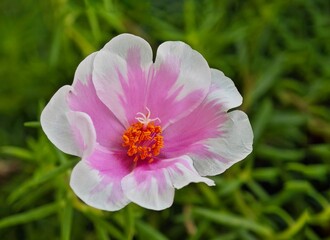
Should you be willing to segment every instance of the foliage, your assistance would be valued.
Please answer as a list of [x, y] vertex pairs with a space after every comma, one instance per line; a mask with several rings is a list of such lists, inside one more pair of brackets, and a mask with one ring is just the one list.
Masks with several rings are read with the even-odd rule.
[[[330, 30], [330, 2], [323, 0], [284, 0], [214, 1], [203, 0], [167, 1], [55, 0], [40, 1], [4, 0], [0, 3], [0, 30], [2, 34], [0, 45], [0, 74], [2, 83], [0, 90], [0, 110], [1, 116], [0, 147], [0, 236], [2, 240], [13, 239], [175, 239], [228, 239], [306, 239], [311, 240], [330, 239], [330, 161]], [[66, 156], [54, 148], [42, 132], [38, 122], [22, 123], [37, 119], [44, 103], [62, 85], [71, 83], [76, 66], [88, 54], [98, 49], [112, 37], [124, 31], [145, 37], [155, 50], [160, 43], [167, 40], [183, 40], [202, 53], [212, 67], [220, 69], [235, 82], [244, 98], [243, 108], [250, 117], [255, 135], [254, 152], [247, 158], [219, 176], [213, 177], [217, 185], [211, 188], [201, 184], [192, 184], [176, 193], [174, 205], [170, 209], [159, 212], [143, 209], [133, 204], [118, 212], [103, 212], [87, 206], [74, 195], [68, 185], [70, 172], [78, 159]]]

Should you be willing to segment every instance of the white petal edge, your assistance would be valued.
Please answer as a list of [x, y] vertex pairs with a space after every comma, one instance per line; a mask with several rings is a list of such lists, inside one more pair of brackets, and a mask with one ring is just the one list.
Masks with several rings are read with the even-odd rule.
[[[89, 117], [84, 116], [75, 116], [75, 114], [71, 114], [67, 101], [68, 94], [72, 91], [74, 91], [74, 86], [77, 81], [81, 81], [83, 84], [87, 84], [88, 77], [92, 75], [93, 65], [94, 59], [97, 53], [97, 52], [89, 55], [79, 64], [76, 70], [74, 78], [73, 86], [66, 85], [58, 90], [46, 106], [41, 115], [41, 125], [46, 135], [55, 146], [64, 152], [73, 155], [82, 156], [84, 151], [77, 141], [75, 133], [72, 126], [76, 126], [78, 130], [86, 131], [82, 135], [88, 144], [87, 154], [89, 154], [91, 150], [90, 144], [94, 138], [87, 140], [88, 134], [91, 138], [95, 133], [94, 127], [90, 127], [93, 125]], [[74, 117], [81, 122], [82, 126], [78, 126], [74, 121]], [[68, 120], [68, 114], [70, 114], [71, 121]]]
[[91, 119], [86, 113], [80, 112], [75, 112], [71, 111], [67, 113], [67, 117], [75, 136], [75, 142], [78, 144], [81, 151], [81, 156], [86, 157], [90, 155], [94, 149], [96, 145], [96, 133]]
[[243, 112], [239, 110], [236, 110], [228, 113], [229, 118], [222, 128], [225, 132], [223, 136], [217, 138], [207, 139], [201, 143], [212, 153], [218, 154], [225, 160], [210, 158], [206, 156], [193, 154], [188, 154], [193, 160], [193, 164], [197, 171], [201, 176], [212, 176], [217, 175], [223, 172], [231, 166], [239, 161], [243, 159], [247, 156], [252, 152], [253, 138], [253, 132], [247, 115]]
[[170, 168], [166, 169], [168, 172], [170, 176], [171, 181], [173, 185], [176, 189], [180, 189], [191, 183], [197, 183], [202, 182], [208, 185], [209, 186], [213, 186], [215, 185], [214, 181], [208, 178], [202, 177], [199, 174], [194, 167], [192, 159], [188, 156], [183, 156], [179, 158], [185, 161], [183, 162], [178, 162], [175, 164], [177, 168], [180, 171], [185, 174], [181, 174], [176, 171], [175, 170]]
[[119, 79], [119, 74], [121, 74], [126, 81], [127, 77], [127, 69], [126, 62], [122, 58], [115, 54], [111, 53], [107, 51], [100, 50], [94, 60], [93, 81], [96, 91], [97, 95], [104, 104], [114, 113], [117, 118], [123, 125], [127, 127], [129, 126], [125, 111], [121, 103], [121, 97], [124, 96], [123, 88]]
[[229, 78], [224, 75], [224, 73], [219, 70], [215, 69], [211, 69], [212, 82], [212, 86], [216, 88], [208, 95], [209, 100], [210, 99], [216, 99], [221, 102], [222, 106], [223, 106], [223, 110], [227, 111], [229, 109], [237, 107], [241, 105], [243, 99], [241, 95], [238, 91], [233, 81]]
[[[140, 171], [139, 173], [133, 172], [126, 176], [122, 181], [122, 185], [125, 195], [133, 202], [143, 207], [154, 210], [162, 210], [171, 206], [173, 202], [174, 196], [175, 188], [179, 189], [193, 182], [195, 183], [202, 182], [210, 186], [215, 185], [213, 181], [210, 179], [200, 176], [193, 166], [191, 158], [188, 156], [181, 156], [179, 161], [173, 161], [178, 159], [160, 160], [174, 163], [166, 167], [152, 170], [148, 170], [144, 172]], [[156, 178], [162, 173], [166, 181], [164, 190], [160, 191], [160, 184]], [[139, 183], [136, 182], [135, 174], [143, 174], [150, 178], [146, 181]]]
[[[198, 52], [192, 49], [190, 46], [183, 42], [177, 41], [168, 41], [163, 43], [158, 47], [156, 57], [155, 64], [155, 68], [158, 69], [168, 56], [174, 57], [178, 59], [181, 64], [180, 67], [180, 73], [178, 79], [174, 85], [169, 93], [170, 94], [177, 90], [178, 88], [183, 87], [178, 96], [178, 100], [180, 100], [190, 93], [196, 90], [203, 90], [203, 94], [204, 96], [208, 93], [211, 82], [211, 74], [210, 69], [207, 62], [202, 55]], [[201, 96], [200, 102], [196, 102], [196, 107], [200, 104], [204, 98]], [[195, 108], [191, 107], [191, 111]]]
[[146, 42], [143, 38], [130, 34], [126, 33], [117, 36], [111, 39], [103, 48], [103, 50], [106, 50], [111, 52], [111, 53], [119, 55], [121, 58], [126, 59], [128, 50], [132, 48], [132, 47], [136, 47], [139, 49], [141, 58], [141, 67], [145, 68], [146, 67], [150, 66], [152, 62], [152, 51], [151, 47], [147, 41]]
[[97, 170], [93, 169], [82, 159], [74, 168], [71, 174], [70, 185], [73, 190], [78, 197], [87, 204], [98, 209], [110, 211], [116, 211], [126, 206], [130, 202], [124, 195], [121, 201], [113, 202], [109, 197], [111, 196], [113, 189], [113, 184], [109, 184], [102, 187], [102, 190], [96, 190], [102, 182], [102, 178]]
[[75, 137], [73, 130], [67, 118], [67, 114], [70, 110], [67, 103], [67, 97], [70, 91], [72, 91], [72, 86], [65, 85], [58, 90], [51, 99], [44, 109], [41, 114], [40, 120], [42, 128], [49, 139], [54, 145], [62, 151], [68, 154], [79, 156], [81, 156], [82, 152], [77, 143]]
[[169, 207], [173, 204], [175, 190], [173, 186], [171, 186], [170, 182], [170, 178], [167, 172], [164, 172], [164, 176], [167, 184], [165, 190], [164, 188], [160, 194], [159, 187], [157, 180], [154, 176], [150, 176], [150, 178], [148, 182], [145, 181], [139, 184], [135, 180], [134, 173], [131, 173], [125, 177], [123, 179], [121, 184], [125, 195], [133, 202], [145, 208], [155, 210], [161, 210], [165, 209]]
[[93, 69], [94, 59], [98, 52], [94, 52], [86, 57], [78, 66], [75, 72], [74, 79], [72, 86], [74, 87], [77, 81], [81, 81], [83, 84], [87, 84], [88, 81], [90, 76], [92, 76]]

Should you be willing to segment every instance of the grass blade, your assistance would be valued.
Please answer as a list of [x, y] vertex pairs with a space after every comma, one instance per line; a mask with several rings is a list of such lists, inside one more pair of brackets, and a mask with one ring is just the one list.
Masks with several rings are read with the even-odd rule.
[[239, 216], [236, 216], [232, 214], [221, 212], [216, 212], [209, 209], [197, 208], [193, 210], [193, 212], [197, 217], [204, 217], [202, 218], [208, 219], [216, 223], [223, 225], [234, 227], [244, 228], [252, 231], [264, 237], [268, 237], [272, 235], [272, 231], [271, 229], [256, 222], [249, 220], [251, 219], [246, 219]]
[[55, 213], [59, 208], [59, 204], [57, 203], [53, 203], [51, 204], [46, 205], [36, 208], [36, 209], [21, 213], [4, 218], [0, 221], [0, 228], [3, 228], [26, 223], [44, 218]]

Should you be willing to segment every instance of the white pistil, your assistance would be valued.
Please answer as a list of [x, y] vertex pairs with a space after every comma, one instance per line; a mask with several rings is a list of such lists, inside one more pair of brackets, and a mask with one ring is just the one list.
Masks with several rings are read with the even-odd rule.
[[148, 107], [146, 107], [147, 113], [146, 115], [141, 112], [136, 113], [142, 117], [136, 117], [135, 119], [139, 121], [141, 123], [146, 127], [149, 123], [157, 120], [160, 122], [162, 121], [157, 117], [158, 118], [150, 118], [151, 114], [151, 113]]

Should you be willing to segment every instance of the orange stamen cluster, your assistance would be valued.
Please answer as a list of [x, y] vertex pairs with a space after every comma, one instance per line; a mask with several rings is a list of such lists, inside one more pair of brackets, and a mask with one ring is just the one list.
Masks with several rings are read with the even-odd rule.
[[122, 137], [123, 141], [122, 145], [128, 148], [127, 152], [128, 156], [134, 157], [133, 160], [135, 164], [139, 160], [147, 160], [150, 164], [154, 160], [153, 156], [154, 157], [160, 154], [160, 150], [164, 145], [163, 138], [161, 134], [163, 129], [159, 126], [154, 124], [154, 122], [149, 122], [146, 124], [138, 122], [131, 125], [124, 133]]

